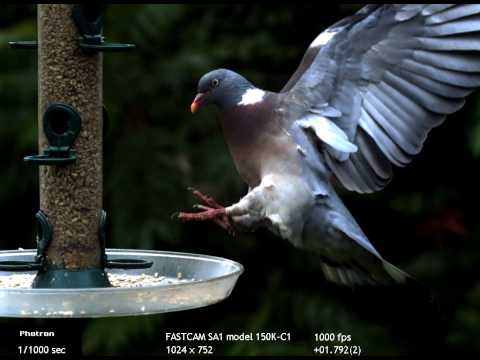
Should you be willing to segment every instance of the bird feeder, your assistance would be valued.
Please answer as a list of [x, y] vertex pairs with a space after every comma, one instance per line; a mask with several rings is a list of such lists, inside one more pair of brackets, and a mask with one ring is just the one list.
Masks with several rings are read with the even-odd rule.
[[[25, 164], [39, 166], [40, 186], [40, 209], [36, 215], [38, 225], [36, 250], [0, 251], [0, 316], [17, 317], [94, 317], [147, 314], [175, 311], [205, 306], [220, 301], [229, 295], [243, 270], [239, 263], [218, 257], [183, 253], [142, 250], [126, 250], [106, 249], [106, 213], [102, 204], [102, 157], [104, 124], [106, 112], [103, 106], [102, 81], [103, 52], [115, 52], [133, 50], [135, 45], [106, 42], [102, 34], [103, 5], [39, 4], [38, 9], [38, 41], [10, 42], [12, 48], [38, 50], [39, 126], [39, 154], [24, 157]], [[151, 279], [147, 285], [127, 286], [113, 283], [112, 279], [126, 280], [134, 276]], [[14, 280], [31, 281], [29, 286], [13, 287]]]

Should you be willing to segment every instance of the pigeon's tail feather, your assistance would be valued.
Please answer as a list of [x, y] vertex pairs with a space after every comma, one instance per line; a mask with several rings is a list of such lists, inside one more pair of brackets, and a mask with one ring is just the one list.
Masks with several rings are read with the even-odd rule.
[[402, 270], [390, 263], [384, 260], [382, 260], [383, 266], [385, 270], [395, 282], [400, 283], [404, 283], [407, 279], [411, 279], [412, 277], [408, 274]]
[[375, 284], [369, 275], [346, 267], [338, 266], [333, 266], [325, 263], [321, 263], [321, 266], [324, 273], [326, 279], [331, 282], [335, 283], [339, 285], [349, 286], [362, 285], [373, 285]]
[[379, 258], [378, 267], [366, 269], [350, 265], [334, 265], [330, 263], [321, 262], [321, 266], [327, 280], [337, 284], [346, 286], [365, 285], [387, 285], [403, 283], [408, 279], [412, 278], [410, 275], [386, 261]]

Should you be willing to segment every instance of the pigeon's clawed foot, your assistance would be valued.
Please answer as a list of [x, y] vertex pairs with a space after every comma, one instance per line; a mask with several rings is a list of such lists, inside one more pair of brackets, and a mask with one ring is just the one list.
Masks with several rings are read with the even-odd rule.
[[226, 213], [225, 207], [221, 206], [212, 198], [193, 188], [187, 189], [193, 192], [191, 193], [204, 204], [194, 204], [194, 208], [202, 210], [202, 211], [194, 213], [183, 212], [179, 212], [176, 216], [178, 218], [185, 221], [200, 221], [211, 220], [224, 229], [231, 235], [236, 235], [230, 218]]
[[216, 209], [220, 209], [220, 208], [224, 209], [224, 207], [218, 204], [214, 199], [210, 197], [191, 187], [187, 189], [192, 192], [192, 194], [196, 197], [208, 207], [210, 207]]
[[204, 221], [207, 220], [215, 220], [221, 216], [225, 215], [225, 209], [223, 208], [217, 209], [219, 208], [211, 208], [201, 205], [194, 205], [194, 208], [201, 209], [203, 210], [200, 212], [194, 213], [182, 212], [178, 213], [178, 218], [182, 220]]

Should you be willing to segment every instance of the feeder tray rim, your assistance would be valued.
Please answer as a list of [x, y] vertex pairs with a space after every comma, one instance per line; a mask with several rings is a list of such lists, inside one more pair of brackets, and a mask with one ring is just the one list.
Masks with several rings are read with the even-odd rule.
[[[128, 256], [135, 255], [158, 255], [174, 257], [180, 256], [185, 259], [196, 259], [201, 258], [204, 260], [210, 260], [223, 264], [228, 263], [237, 269], [227, 274], [204, 280], [194, 280], [187, 283], [183, 283], [160, 285], [160, 287], [167, 289], [179, 287], [187, 287], [191, 285], [206, 284], [218, 281], [236, 275], [240, 276], [244, 271], [244, 266], [238, 262], [232, 260], [211, 255], [207, 255], [195, 253], [179, 252], [169, 251], [151, 250], [111, 249], [107, 248], [106, 251], [107, 254], [115, 255], [115, 253], [128, 252]], [[2, 288], [0, 291], [10, 293], [25, 293], [30, 291], [36, 293], [48, 294], [71, 293], [76, 293], [80, 290], [84, 293], [96, 293], [105, 291], [122, 292], [136, 292], [140, 289], [157, 288], [159, 285], [147, 285], [139, 287], [112, 287], [90, 288], [57, 288], [53, 289], [43, 288]], [[14, 253], [16, 255], [28, 255], [28, 252], [35, 256], [37, 249], [23, 249], [21, 250], [0, 250], [0, 256]], [[30, 273], [35, 272], [35, 270], [21, 272], [24, 273]]]

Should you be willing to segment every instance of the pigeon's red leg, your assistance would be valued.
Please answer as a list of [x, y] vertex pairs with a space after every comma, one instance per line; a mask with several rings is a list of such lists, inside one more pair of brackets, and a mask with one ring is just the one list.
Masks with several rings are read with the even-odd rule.
[[[205, 210], [208, 210], [208, 208], [223, 209], [224, 207], [216, 202], [213, 198], [208, 196], [193, 188], [191, 186], [187, 189], [193, 192], [191, 193], [207, 206], [199, 205], [194, 207]], [[230, 233], [234, 235], [233, 227], [229, 218], [226, 214], [222, 216], [217, 218], [211, 219], [216, 223]]]
[[225, 212], [225, 208], [217, 203], [214, 199], [208, 196], [193, 188], [189, 188], [192, 192], [193, 195], [206, 205], [196, 205], [193, 207], [204, 210], [197, 213], [193, 213], [181, 212], [177, 214], [177, 218], [186, 221], [200, 221], [211, 220], [224, 229], [233, 236], [235, 233], [233, 227], [229, 218]]
[[223, 215], [225, 215], [225, 210], [224, 208], [216, 209], [204, 207], [205, 210], [202, 211], [197, 213], [192, 213], [182, 212], [178, 213], [177, 217], [182, 220], [189, 220], [198, 221], [213, 220]]
[[217, 209], [220, 208], [224, 208], [224, 207], [218, 204], [213, 198], [206, 195], [195, 189], [190, 187], [189, 190], [193, 192], [191, 193], [206, 205], [206, 206]]
[[[230, 217], [225, 214], [224, 214], [214, 218], [212, 220], [218, 225], [224, 229], [232, 235], [236, 235], [232, 224], [230, 220]], [[195, 207], [193, 208], [201, 209], [205, 211], [207, 211], [213, 209], [207, 206], [197, 204], [193, 206]], [[220, 207], [220, 209], [224, 209], [224, 207]]]
[[[224, 209], [224, 207], [216, 202], [213, 198], [208, 196], [193, 188], [189, 188], [192, 192], [194, 196], [208, 206], [206, 207], [199, 205], [198, 208], [203, 208], [204, 210], [208, 207], [220, 209]], [[223, 216], [213, 219], [213, 221], [227, 231], [230, 235], [235, 236], [234, 227], [230, 218], [230, 217], [225, 214]]]

